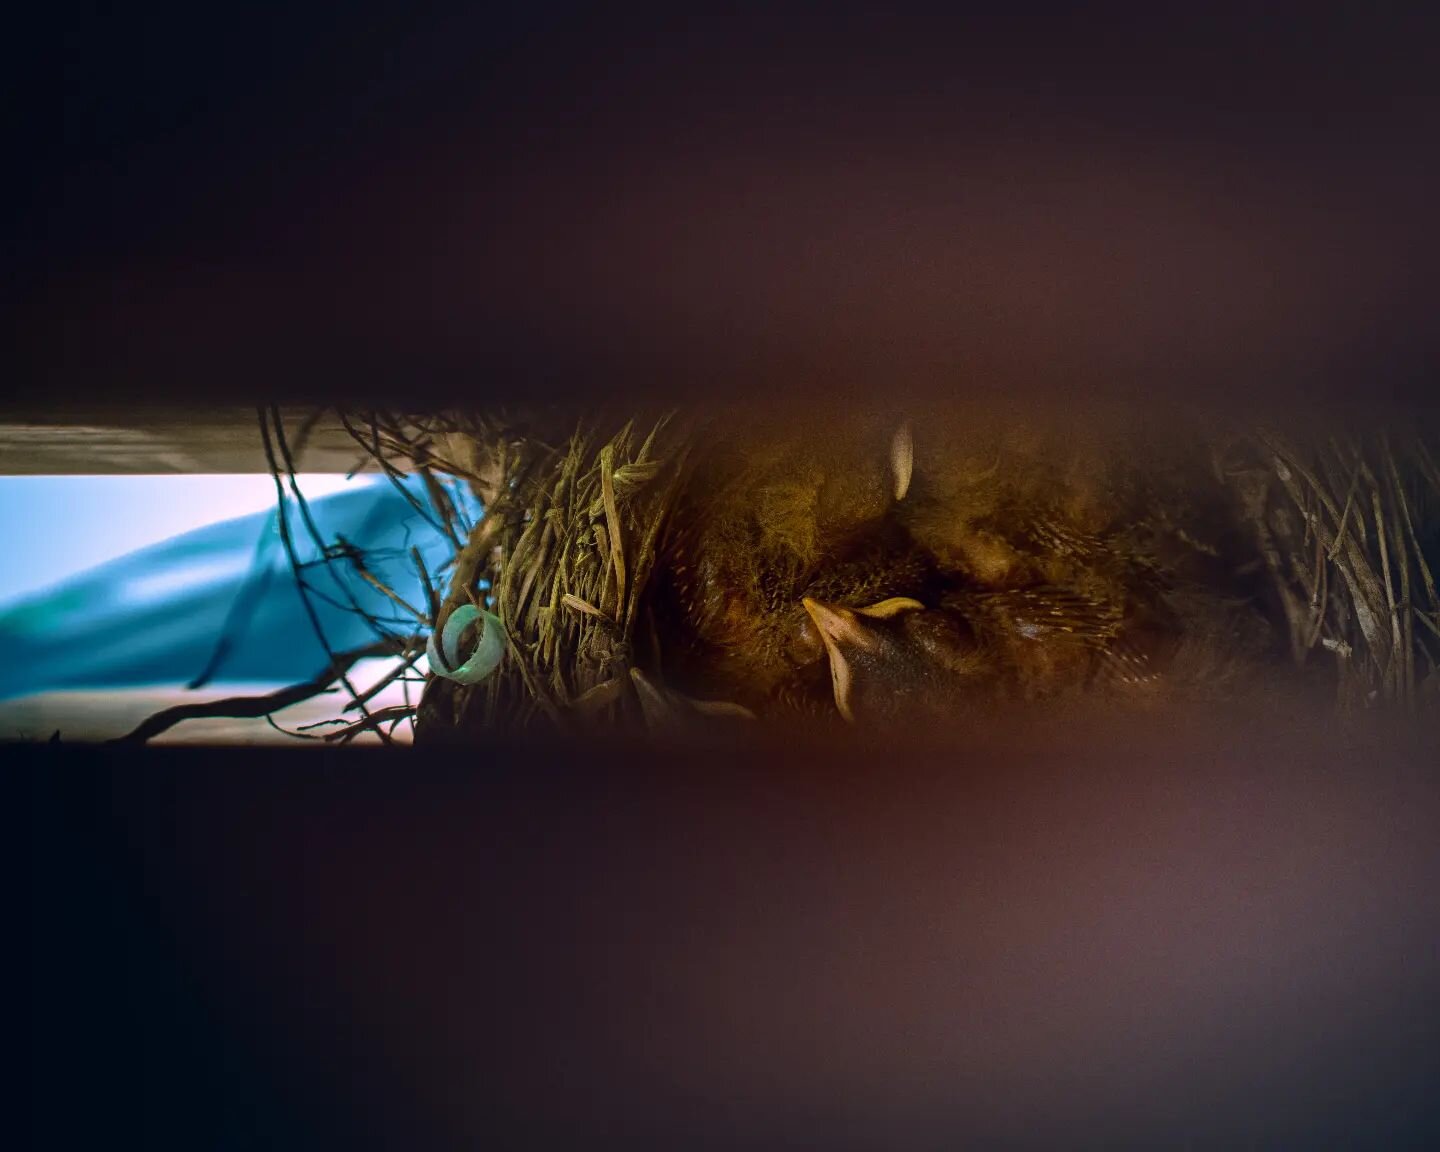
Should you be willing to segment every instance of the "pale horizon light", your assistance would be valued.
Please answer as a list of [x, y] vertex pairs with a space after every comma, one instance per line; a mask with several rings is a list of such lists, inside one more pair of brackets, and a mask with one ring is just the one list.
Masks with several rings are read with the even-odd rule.
[[[262, 474], [209, 474], [17, 476], [0, 476], [0, 538], [8, 544], [0, 560], [0, 606], [37, 594], [106, 562], [208, 525], [274, 509], [277, 495], [271, 475]], [[297, 477], [302, 494], [310, 501], [378, 481], [374, 474], [362, 474], [349, 479], [340, 474], [316, 473]]]

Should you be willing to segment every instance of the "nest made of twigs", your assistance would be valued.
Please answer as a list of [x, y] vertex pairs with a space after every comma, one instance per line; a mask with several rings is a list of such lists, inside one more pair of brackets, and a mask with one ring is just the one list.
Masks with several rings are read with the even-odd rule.
[[[665, 644], [653, 631], [645, 603], [664, 528], [687, 482], [704, 424], [671, 416], [630, 420], [552, 413], [525, 416], [454, 414], [422, 420], [372, 414], [353, 418], [355, 438], [389, 469], [434, 468], [469, 480], [487, 511], [458, 549], [447, 594], [432, 605], [432, 627], [467, 600], [496, 613], [506, 630], [509, 657], [493, 677], [472, 687], [432, 678], [420, 709], [421, 731], [620, 721], [637, 716], [627, 674], [642, 650], [648, 656]], [[1223, 558], [1234, 568], [1262, 568], [1270, 589], [1272, 625], [1289, 638], [1290, 661], [1314, 675], [1332, 678], [1346, 708], [1399, 700], [1412, 705], [1440, 699], [1440, 606], [1433, 573], [1440, 560], [1440, 472], [1423, 435], [1353, 437], [1346, 441], [1263, 430], [1195, 440], [1196, 458], [1209, 456], [1217, 491], [1228, 492], [1237, 537], [1249, 539], [1248, 554]]]
[[[421, 726], [438, 729], [524, 727], [540, 721], [564, 725], [573, 719], [600, 721], [623, 714], [629, 706], [628, 677], [661, 527], [684, 474], [688, 443], [679, 421], [663, 416], [646, 422], [581, 419], [566, 428], [563, 420], [454, 419], [441, 434], [451, 454], [444, 466], [471, 480], [486, 512], [458, 553], [448, 592], [435, 614], [440, 622], [460, 603], [472, 602], [498, 616], [507, 637], [507, 657], [494, 674], [476, 686], [433, 680], [422, 706]], [[422, 454], [429, 446], [408, 435], [402, 440], [392, 425], [391, 447]]]
[[1384, 700], [1433, 705], [1440, 699], [1440, 606], [1434, 575], [1440, 544], [1440, 472], [1423, 434], [1292, 438], [1268, 429], [1216, 451], [1215, 467], [1238, 495], [1239, 509], [1267, 569], [1288, 631], [1292, 660], [1302, 666], [1322, 653], [1332, 657], [1342, 704], [1349, 708]]

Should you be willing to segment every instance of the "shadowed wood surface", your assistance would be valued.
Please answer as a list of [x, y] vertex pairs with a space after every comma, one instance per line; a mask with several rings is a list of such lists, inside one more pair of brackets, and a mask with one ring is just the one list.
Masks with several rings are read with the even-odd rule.
[[[234, 474], [268, 472], [256, 409], [243, 407], [126, 409], [117, 406], [45, 411], [33, 408], [0, 408], [0, 475]], [[314, 409], [290, 408], [281, 410], [298, 471], [348, 473], [369, 460], [331, 411], [316, 417]]]

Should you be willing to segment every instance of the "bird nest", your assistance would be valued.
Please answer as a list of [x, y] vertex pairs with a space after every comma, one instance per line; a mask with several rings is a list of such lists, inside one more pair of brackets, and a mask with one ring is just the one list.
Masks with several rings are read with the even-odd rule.
[[1291, 438], [1267, 429], [1216, 452], [1216, 470], [1237, 495], [1238, 514], [1250, 532], [1278, 601], [1293, 664], [1303, 667], [1318, 654], [1329, 654], [1342, 705], [1353, 708], [1383, 701], [1434, 707], [1440, 702], [1440, 605], [1434, 573], [1440, 554], [1440, 473], [1429, 437], [1415, 431], [1393, 438], [1382, 431], [1366, 436]]
[[[747, 521], [732, 543], [756, 583], [786, 565], [812, 571], [816, 562], [816, 492], [834, 488], [834, 476], [805, 476], [794, 439], [717, 433], [717, 423], [671, 415], [618, 419], [564, 415], [416, 418], [371, 413], [355, 418], [356, 436], [385, 468], [432, 468], [468, 480], [487, 510], [459, 548], [447, 591], [432, 604], [431, 628], [467, 602], [494, 614], [507, 640], [506, 660], [476, 685], [433, 677], [420, 706], [420, 730], [439, 733], [505, 726], [622, 722], [642, 715], [630, 671], [663, 666], [669, 637], [651, 609], [657, 566], [668, 562], [676, 514]], [[1076, 460], [1054, 458], [1055, 442], [1041, 438], [998, 458], [989, 474], [931, 447], [915, 467], [952, 478], [933, 492], [927, 522], [911, 525], [924, 544], [970, 584], [1006, 580], [984, 571], [984, 547], [1011, 548], [995, 517], [1014, 516], [1013, 530], [1038, 538], [1025, 507], [1047, 509], [1050, 550], [1063, 551], [1065, 541], [1106, 535], [1150, 563], [1157, 535], [1177, 542], [1237, 579], [1194, 591], [1232, 606], [1242, 601], [1269, 625], [1283, 663], [1334, 689], [1343, 707], [1434, 704], [1440, 697], [1440, 602], [1433, 573], [1440, 560], [1440, 479], [1433, 446], [1423, 435], [1287, 436], [1269, 429], [1223, 434], [1211, 430], [1168, 458], [1108, 452], [1096, 483], [1076, 483]], [[1211, 612], [1193, 628], [1216, 630], [1215, 644], [1226, 644], [1233, 616]], [[698, 502], [691, 483], [698, 463], [727, 459], [730, 468], [705, 472]], [[1110, 503], [1109, 519], [1093, 515], [1097, 483]], [[1076, 561], [1069, 578], [1095, 579]], [[725, 540], [725, 525], [715, 524], [710, 541]], [[1028, 578], [1054, 558], [1034, 558]]]
[[422, 733], [615, 721], [636, 710], [629, 674], [637, 644], [658, 642], [641, 631], [652, 623], [643, 611], [663, 526], [685, 476], [690, 443], [685, 424], [668, 415], [622, 422], [599, 417], [569, 420], [555, 415], [524, 419], [455, 417], [427, 422], [369, 419], [381, 432], [370, 444], [387, 456], [387, 467], [399, 461], [442, 469], [471, 483], [486, 512], [459, 549], [446, 593], [434, 606], [432, 628], [467, 603], [488, 612], [506, 637], [505, 659], [477, 684], [438, 676], [431, 680], [419, 710]]
[[[841, 559], [828, 542], [846, 524], [884, 513], [924, 555], [926, 564], [1023, 632], [1028, 626], [1013, 610], [1040, 585], [1065, 589], [1063, 602], [1103, 606], [1102, 643], [1116, 642], [1136, 584], [1158, 588], [1189, 657], [1191, 685], [1229, 683], [1237, 666], [1323, 683], [1345, 709], [1440, 706], [1440, 480], [1435, 439], [1421, 430], [1322, 436], [1264, 429], [1186, 431], [1157, 448], [1153, 435], [1088, 441], [1070, 424], [1044, 435], [1023, 422], [915, 420], [915, 440], [891, 441], [889, 464], [862, 426], [776, 430], [760, 419], [653, 413], [619, 416], [549, 411], [520, 413], [340, 413], [366, 468], [423, 478], [430, 506], [415, 505], [454, 545], [451, 559], [431, 573], [415, 554], [426, 598], [417, 606], [382, 588], [415, 622], [409, 631], [376, 622], [377, 645], [333, 656], [315, 679], [267, 699], [222, 702], [227, 714], [262, 715], [340, 684], [353, 717], [326, 738], [344, 740], [411, 722], [422, 739], [500, 728], [613, 726], [653, 718], [647, 704], [681, 644], [660, 593], [696, 566], [733, 588], [733, 600], [705, 607], [692, 629], [733, 628], [736, 602], [791, 628], [806, 592], [853, 607], [912, 590], [884, 587], [864, 557]], [[374, 712], [350, 683], [348, 667], [367, 656], [398, 656], [394, 677], [410, 679], [432, 636], [477, 654], [486, 629], [497, 660], [469, 678], [430, 642], [431, 671], [420, 700]], [[261, 418], [281, 505], [281, 535], [315, 530], [295, 481], [294, 456], [277, 412]], [[728, 643], [728, 682], [775, 693], [752, 646], [771, 642], [759, 627]], [[314, 539], [321, 562], [366, 568], [351, 546]], [[479, 520], [468, 522], [446, 486], [466, 483], [484, 508]], [[184, 716], [165, 714], [136, 731], [140, 740], [209, 706], [187, 704]], [[1009, 650], [1058, 676], [1043, 646], [1021, 644]], [[292, 547], [298, 585], [307, 589], [307, 565]], [[909, 488], [905, 505], [883, 510]]]

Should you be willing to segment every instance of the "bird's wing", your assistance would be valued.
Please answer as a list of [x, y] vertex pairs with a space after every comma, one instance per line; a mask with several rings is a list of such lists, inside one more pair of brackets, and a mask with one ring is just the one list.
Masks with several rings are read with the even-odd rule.
[[1072, 641], [1081, 645], [1106, 648], [1119, 632], [1123, 621], [1120, 605], [1075, 590], [1052, 586], [1039, 586], [1028, 588], [968, 595], [969, 605], [961, 605], [962, 611], [969, 611], [985, 629], [1033, 641]]

